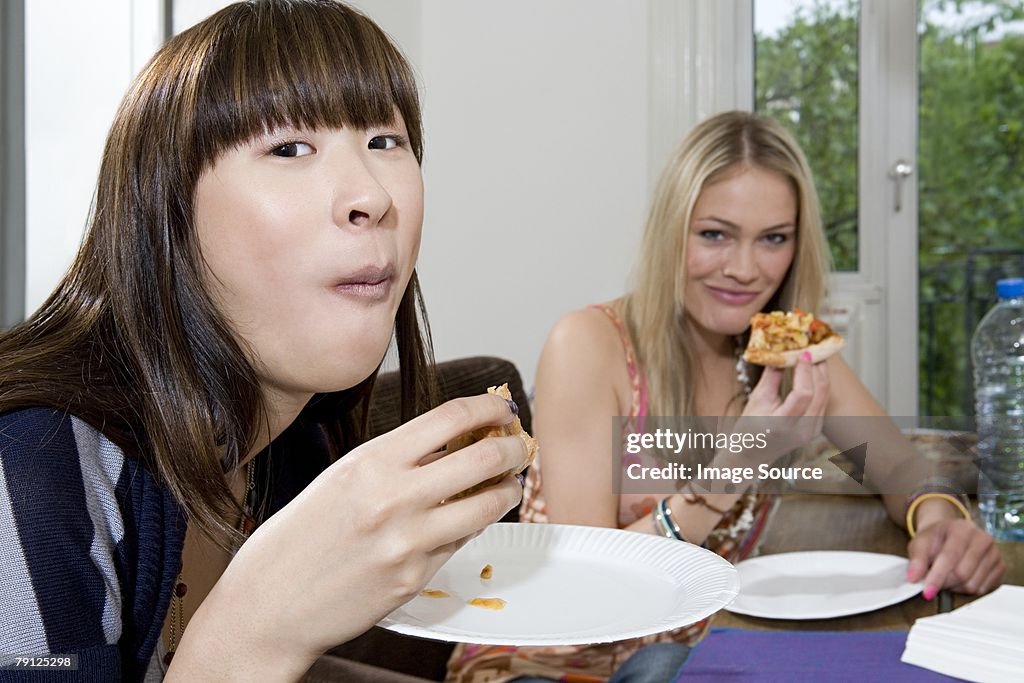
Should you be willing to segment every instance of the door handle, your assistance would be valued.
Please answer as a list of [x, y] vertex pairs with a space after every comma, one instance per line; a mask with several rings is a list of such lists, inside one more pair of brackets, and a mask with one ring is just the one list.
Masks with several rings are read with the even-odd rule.
[[913, 165], [903, 159], [899, 159], [889, 168], [888, 176], [894, 183], [894, 212], [900, 212], [902, 207], [902, 197], [903, 181], [913, 173], [914, 169]]

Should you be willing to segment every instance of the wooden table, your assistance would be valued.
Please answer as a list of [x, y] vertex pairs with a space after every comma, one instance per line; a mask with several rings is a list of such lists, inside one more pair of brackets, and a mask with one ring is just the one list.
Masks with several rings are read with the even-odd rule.
[[[848, 496], [793, 493], [782, 496], [757, 551], [759, 555], [810, 550], [858, 550], [906, 556], [907, 538], [905, 532], [891, 521], [879, 499], [868, 496]], [[766, 619], [733, 614], [723, 610], [713, 618], [712, 626], [767, 630], [908, 630], [917, 618], [936, 614], [937, 600], [929, 601], [916, 597], [899, 604], [868, 613], [841, 618], [795, 621]], [[1009, 584], [1024, 585], [1024, 543], [999, 543], [1007, 569], [1003, 582]], [[968, 596], [956, 595], [953, 607], [959, 607], [973, 599]]]

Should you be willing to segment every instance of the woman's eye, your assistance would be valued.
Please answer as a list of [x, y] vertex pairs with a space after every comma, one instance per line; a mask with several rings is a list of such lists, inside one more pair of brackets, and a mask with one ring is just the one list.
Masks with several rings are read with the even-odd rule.
[[297, 142], [290, 142], [278, 146], [271, 150], [271, 154], [275, 156], [284, 157], [288, 158], [305, 156], [313, 153], [313, 147], [307, 143]]
[[399, 147], [404, 146], [405, 140], [401, 136], [395, 135], [381, 135], [373, 137], [369, 142], [367, 147], [370, 149], [379, 149], [383, 150], [392, 149]]
[[769, 244], [775, 245], [779, 245], [783, 244], [788, 241], [790, 235], [783, 233], [770, 233], [772, 234], [765, 235], [764, 238]]
[[711, 241], [719, 241], [725, 238], [723, 231], [719, 230], [710, 229], [700, 230], [699, 234], [701, 238]]

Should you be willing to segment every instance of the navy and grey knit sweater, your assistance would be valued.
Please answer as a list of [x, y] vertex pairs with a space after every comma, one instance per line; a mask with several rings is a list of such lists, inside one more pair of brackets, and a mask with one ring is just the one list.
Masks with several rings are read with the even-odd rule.
[[[186, 524], [183, 512], [170, 493], [139, 463], [82, 420], [53, 409], [33, 408], [0, 414], [0, 658], [20, 655], [77, 654], [78, 672], [46, 672], [46, 680], [101, 681], [142, 681], [159, 638], [180, 564]], [[271, 476], [278, 484], [268, 507], [268, 515], [292, 498], [326, 463], [315, 457], [300, 467], [274, 467]], [[39, 672], [0, 671], [0, 682], [40, 679]]]

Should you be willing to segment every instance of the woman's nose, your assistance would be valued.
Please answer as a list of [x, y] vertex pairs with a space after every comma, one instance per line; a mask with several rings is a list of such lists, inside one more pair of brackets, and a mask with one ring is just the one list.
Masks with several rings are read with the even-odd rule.
[[723, 274], [728, 277], [742, 283], [748, 283], [753, 281], [757, 276], [757, 264], [753, 248], [742, 245], [737, 245], [729, 254], [723, 265]]
[[337, 226], [374, 227], [382, 221], [392, 205], [392, 197], [375, 173], [371, 165], [359, 155], [347, 159], [334, 170], [336, 177], [335, 182], [334, 219]]

